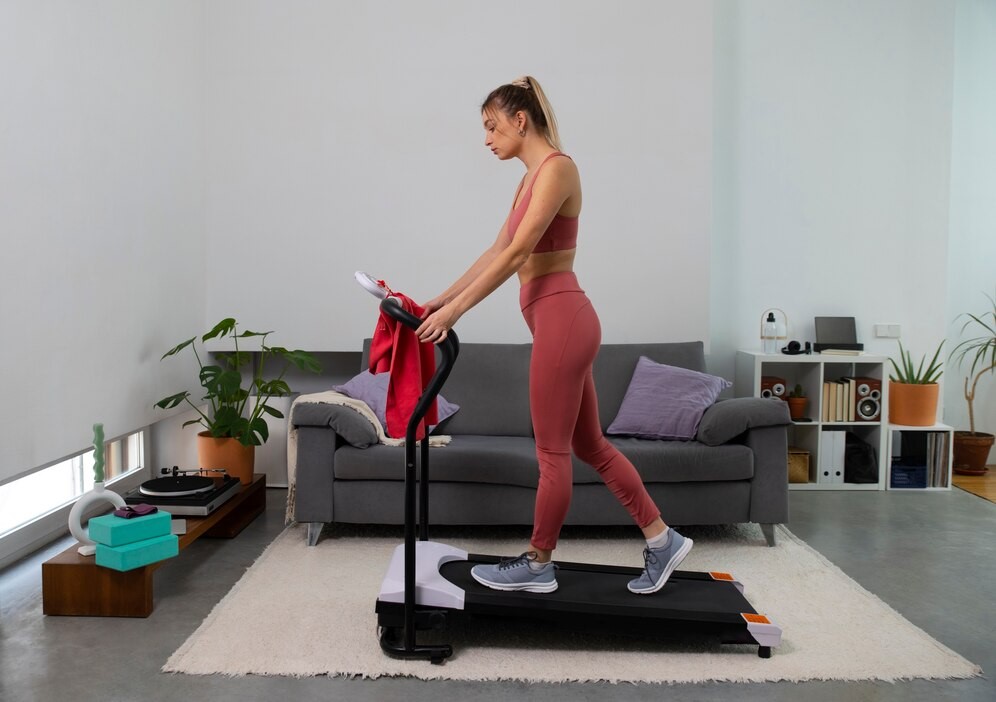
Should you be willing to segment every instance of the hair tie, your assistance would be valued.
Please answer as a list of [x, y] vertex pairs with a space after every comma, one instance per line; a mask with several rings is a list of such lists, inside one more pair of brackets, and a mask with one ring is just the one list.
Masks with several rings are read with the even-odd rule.
[[523, 76], [509, 83], [513, 86], [525, 89], [527, 90], [531, 88], [529, 83], [528, 76]]

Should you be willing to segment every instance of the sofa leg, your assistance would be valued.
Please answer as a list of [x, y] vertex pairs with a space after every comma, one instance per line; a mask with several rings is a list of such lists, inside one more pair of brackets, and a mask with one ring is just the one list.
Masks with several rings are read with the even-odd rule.
[[319, 541], [324, 523], [318, 522], [309, 522], [306, 538], [307, 546], [311, 547], [316, 545]]
[[775, 532], [775, 524], [760, 524], [764, 536], [769, 547], [773, 547], [776, 545]]

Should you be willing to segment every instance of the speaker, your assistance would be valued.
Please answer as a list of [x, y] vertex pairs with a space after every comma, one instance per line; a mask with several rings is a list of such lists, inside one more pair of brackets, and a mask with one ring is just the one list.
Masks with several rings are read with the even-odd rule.
[[772, 376], [762, 376], [761, 381], [761, 397], [766, 398], [772, 398], [785, 399], [788, 392], [785, 379]]
[[877, 422], [881, 420], [882, 404], [882, 383], [880, 379], [864, 377], [856, 377], [855, 415], [855, 421], [862, 422]]

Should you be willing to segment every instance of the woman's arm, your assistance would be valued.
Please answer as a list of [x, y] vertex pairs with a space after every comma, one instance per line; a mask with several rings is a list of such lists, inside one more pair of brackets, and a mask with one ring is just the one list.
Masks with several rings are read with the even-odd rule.
[[489, 295], [523, 266], [556, 215], [572, 192], [572, 185], [577, 179], [576, 166], [568, 159], [554, 159], [544, 169], [542, 176], [534, 182], [531, 201], [512, 241], [487, 261], [480, 272], [458, 293], [438, 310], [427, 316], [417, 331], [420, 341], [438, 343], [446, 338], [446, 333], [464, 313]]
[[426, 317], [450, 302], [467, 288], [508, 245], [507, 235], [508, 217], [493, 244], [486, 250], [480, 256], [463, 275], [446, 290], [435, 298], [424, 304]]

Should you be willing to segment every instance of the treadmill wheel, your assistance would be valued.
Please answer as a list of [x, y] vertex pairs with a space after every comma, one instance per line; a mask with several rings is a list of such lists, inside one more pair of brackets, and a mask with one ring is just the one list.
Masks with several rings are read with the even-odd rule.
[[772, 654], [772, 650], [771, 647], [765, 646], [759, 646], [758, 653], [759, 657], [766, 659], [770, 658]]

